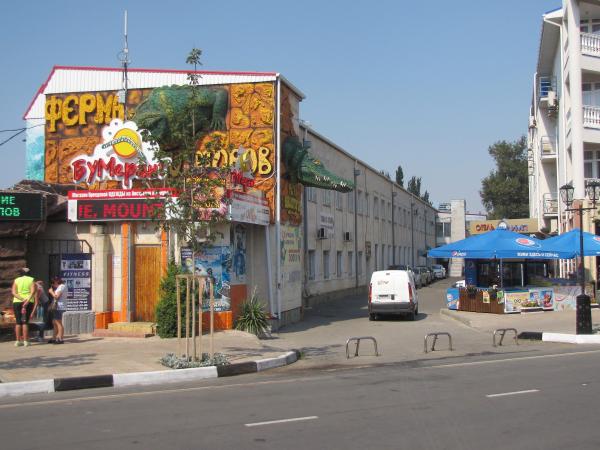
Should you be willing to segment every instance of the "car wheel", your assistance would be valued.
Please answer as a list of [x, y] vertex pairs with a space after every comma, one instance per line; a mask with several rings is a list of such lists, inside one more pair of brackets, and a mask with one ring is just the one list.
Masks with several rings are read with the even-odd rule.
[[369, 316], [369, 321], [375, 321], [376, 319], [376, 315], [372, 313], [370, 313]]
[[419, 313], [418, 308], [418, 304], [415, 309], [414, 314], [416, 316], [418, 316]]
[[412, 311], [414, 312], [409, 313], [408, 318], [410, 321], [414, 321], [416, 316], [417, 311]]

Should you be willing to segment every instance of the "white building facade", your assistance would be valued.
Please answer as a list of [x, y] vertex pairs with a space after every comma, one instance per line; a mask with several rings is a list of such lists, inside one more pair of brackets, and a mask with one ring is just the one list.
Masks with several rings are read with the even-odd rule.
[[[538, 217], [540, 229], [547, 233], [562, 233], [582, 224], [584, 230], [595, 232], [596, 211], [584, 212], [582, 221], [578, 215], [566, 210], [566, 206], [560, 199], [560, 188], [566, 184], [573, 184], [575, 205], [582, 201], [585, 208], [590, 203], [586, 191], [586, 183], [600, 178], [600, 1], [563, 0], [562, 8], [543, 14], [541, 36], [529, 117], [528, 149], [530, 217]], [[586, 257], [586, 266], [592, 278], [596, 279], [596, 261]], [[574, 269], [565, 262], [560, 269], [563, 276]]]

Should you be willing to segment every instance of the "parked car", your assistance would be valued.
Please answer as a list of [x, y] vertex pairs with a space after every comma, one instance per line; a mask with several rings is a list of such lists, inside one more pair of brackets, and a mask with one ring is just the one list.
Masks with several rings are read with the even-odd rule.
[[426, 267], [424, 266], [417, 266], [415, 269], [419, 271], [421, 278], [421, 282], [423, 286], [428, 286], [431, 282], [430, 275]]
[[446, 270], [443, 265], [438, 264], [434, 264], [433, 266], [432, 264], [432, 269], [434, 276], [435, 279], [442, 279], [446, 278]]
[[369, 310], [369, 320], [375, 320], [382, 315], [406, 315], [410, 320], [414, 320], [418, 313], [418, 298], [413, 273], [407, 270], [386, 270], [373, 272], [369, 288], [368, 306]]

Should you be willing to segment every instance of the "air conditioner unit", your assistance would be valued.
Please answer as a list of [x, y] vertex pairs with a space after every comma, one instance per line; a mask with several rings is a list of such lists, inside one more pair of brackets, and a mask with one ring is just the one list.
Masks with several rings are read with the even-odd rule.
[[533, 116], [529, 116], [529, 128], [535, 128], [537, 126], [535, 117]]
[[343, 240], [346, 242], [348, 242], [352, 241], [352, 237], [351, 232], [344, 232], [343, 236]]
[[325, 228], [318, 228], [317, 231], [317, 239], [326, 239], [327, 237], [327, 232]]
[[553, 106], [557, 103], [557, 99], [556, 92], [551, 90], [550, 89], [547, 93], [547, 99], [548, 105]]

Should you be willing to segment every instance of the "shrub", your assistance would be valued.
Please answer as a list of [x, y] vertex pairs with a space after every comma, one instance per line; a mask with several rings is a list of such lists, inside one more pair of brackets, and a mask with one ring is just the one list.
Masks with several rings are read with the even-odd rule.
[[251, 298], [243, 303], [242, 302], [240, 314], [236, 322], [235, 329], [245, 331], [254, 334], [258, 336], [263, 334], [268, 328], [268, 315], [261, 301], [257, 298], [254, 292]]
[[[179, 267], [172, 261], [168, 264], [167, 272], [160, 282], [160, 298], [155, 311], [158, 335], [162, 338], [171, 338], [177, 336], [177, 304], [176, 281], [176, 275], [182, 273]], [[182, 317], [185, 317], [185, 300], [182, 298]], [[185, 296], [185, 289], [183, 289], [183, 297]]]
[[229, 365], [230, 363], [227, 356], [221, 353], [215, 353], [212, 359], [208, 353], [203, 353], [201, 361], [191, 361], [185, 357], [179, 357], [173, 353], [169, 353], [160, 359], [160, 363], [165, 366], [174, 369], [181, 369], [201, 367], [212, 366]]

